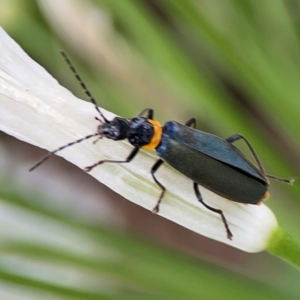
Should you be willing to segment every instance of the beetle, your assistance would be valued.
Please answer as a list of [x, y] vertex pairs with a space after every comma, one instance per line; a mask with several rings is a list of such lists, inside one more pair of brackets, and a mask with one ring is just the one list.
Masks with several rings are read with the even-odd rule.
[[[95, 100], [79, 75], [64, 52], [61, 53], [90, 100], [94, 105], [101, 118], [94, 118], [101, 123], [97, 128], [97, 132], [63, 146], [51, 152], [32, 167], [30, 171], [34, 170], [52, 155], [68, 147], [94, 137], [111, 139], [117, 141], [127, 139], [134, 148], [125, 160], [111, 160], [103, 159], [83, 169], [88, 173], [94, 168], [104, 163], [129, 163], [136, 156], [140, 149], [154, 150], [160, 158], [156, 162], [151, 169], [151, 175], [161, 191], [156, 204], [153, 209], [153, 213], [158, 213], [160, 204], [166, 191], [165, 186], [156, 178], [155, 173], [164, 162], [168, 164], [187, 177], [192, 180], [194, 190], [197, 200], [210, 210], [220, 215], [227, 234], [227, 238], [231, 240], [233, 235], [229, 228], [228, 223], [222, 210], [210, 206], [204, 202], [199, 189], [199, 185], [231, 201], [247, 204], [258, 204], [263, 200], [269, 197], [268, 188], [270, 178], [285, 182], [292, 183], [293, 179], [285, 179], [266, 174], [262, 165], [251, 145], [246, 138], [239, 134], [232, 135], [227, 140], [196, 129], [196, 118], [191, 118], [184, 125], [174, 121], [168, 121], [163, 126], [157, 121], [153, 119], [154, 113], [153, 109], [147, 108], [131, 119], [116, 117], [112, 120], [108, 120], [103, 114], [97, 105]], [[254, 158], [256, 165], [249, 160], [233, 143], [239, 140], [244, 140]]]

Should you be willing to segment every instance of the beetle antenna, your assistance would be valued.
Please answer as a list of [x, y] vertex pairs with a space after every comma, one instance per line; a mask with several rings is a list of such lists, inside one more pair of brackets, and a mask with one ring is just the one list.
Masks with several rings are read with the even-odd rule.
[[32, 167], [29, 170], [30, 173], [32, 171], [42, 164], [49, 158], [53, 155], [62, 150], [75, 144], [81, 143], [81, 142], [91, 138], [95, 136], [99, 136], [100, 135], [97, 131], [97, 133], [85, 136], [85, 137], [72, 142], [60, 147], [55, 150], [51, 152], [50, 152], [38, 162]]
[[78, 73], [73, 65], [65, 52], [61, 50], [60, 52], [63, 57], [71, 70], [83, 89], [86, 94], [89, 98], [90, 101], [94, 104], [95, 108], [97, 111], [101, 116], [104, 119], [105, 123], [109, 123], [109, 122], [102, 113], [97, 104], [94, 98], [91, 93], [87, 88], [84, 82]]

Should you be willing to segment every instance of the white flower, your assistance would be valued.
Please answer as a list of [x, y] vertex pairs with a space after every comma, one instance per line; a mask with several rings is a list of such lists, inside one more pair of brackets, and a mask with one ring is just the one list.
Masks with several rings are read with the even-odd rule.
[[[97, 114], [94, 106], [77, 98], [59, 84], [41, 67], [31, 59], [24, 52], [4, 31], [0, 28], [0, 129], [5, 132], [19, 139], [50, 151], [87, 135], [95, 133], [98, 123], [94, 118]], [[161, 205], [159, 215], [201, 234], [248, 252], [258, 252], [266, 249], [270, 240], [278, 228], [276, 219], [272, 212], [264, 205], [259, 206], [238, 204], [216, 195], [202, 187], [200, 189], [205, 202], [213, 207], [223, 210], [233, 234], [233, 241], [228, 240], [223, 224], [219, 215], [208, 210], [198, 202], [193, 190], [192, 181], [165, 164], [157, 173], [157, 177], [167, 189]], [[157, 159], [155, 153], [141, 150], [135, 159], [130, 164], [105, 164], [95, 168], [91, 173], [92, 176], [129, 200], [149, 210], [153, 208], [160, 193], [160, 189], [153, 181], [150, 171], [151, 167]], [[95, 145], [89, 140], [57, 153], [81, 169], [104, 158], [115, 159], [125, 159], [133, 148], [126, 142], [117, 142], [103, 139]], [[106, 118], [111, 119], [114, 115], [102, 109]]]

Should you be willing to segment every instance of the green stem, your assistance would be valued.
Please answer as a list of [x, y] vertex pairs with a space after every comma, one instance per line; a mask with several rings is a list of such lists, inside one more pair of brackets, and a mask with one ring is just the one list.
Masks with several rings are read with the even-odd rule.
[[300, 268], [300, 243], [284, 230], [280, 227], [276, 234], [271, 241], [267, 251], [276, 256], [286, 261], [294, 266], [298, 268]]

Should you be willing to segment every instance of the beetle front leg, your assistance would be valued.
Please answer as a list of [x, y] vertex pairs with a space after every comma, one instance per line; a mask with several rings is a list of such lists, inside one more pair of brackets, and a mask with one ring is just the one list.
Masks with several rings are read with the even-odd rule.
[[94, 168], [99, 165], [103, 164], [104, 163], [128, 163], [135, 157], [139, 150], [139, 148], [137, 147], [133, 149], [133, 150], [129, 155], [126, 160], [106, 160], [108, 159], [102, 160], [90, 166], [84, 168], [85, 173], [86, 172], [89, 172]]

